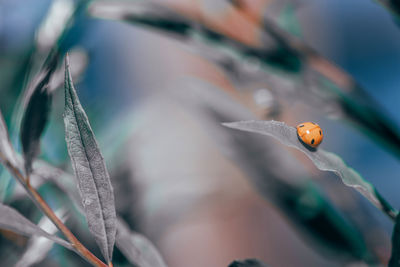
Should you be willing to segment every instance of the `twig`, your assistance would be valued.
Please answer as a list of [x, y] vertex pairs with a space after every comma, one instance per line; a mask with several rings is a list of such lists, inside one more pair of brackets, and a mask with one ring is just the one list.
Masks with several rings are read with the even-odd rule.
[[30, 184], [26, 182], [27, 180], [18, 168], [14, 166], [0, 153], [0, 158], [3, 163], [8, 170], [13, 174], [16, 179], [25, 189], [32, 200], [37, 206], [56, 226], [72, 244], [76, 252], [94, 266], [99, 267], [109, 267], [89, 251], [73, 234], [57, 216], [45, 201], [36, 190]]

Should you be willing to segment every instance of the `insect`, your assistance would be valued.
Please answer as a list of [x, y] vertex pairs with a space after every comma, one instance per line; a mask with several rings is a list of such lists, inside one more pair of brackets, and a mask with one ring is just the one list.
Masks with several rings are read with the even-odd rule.
[[305, 122], [300, 124], [296, 127], [297, 129], [297, 133], [298, 137], [304, 144], [313, 148], [316, 148], [321, 143], [323, 139], [323, 135], [322, 130], [319, 125], [312, 122]]

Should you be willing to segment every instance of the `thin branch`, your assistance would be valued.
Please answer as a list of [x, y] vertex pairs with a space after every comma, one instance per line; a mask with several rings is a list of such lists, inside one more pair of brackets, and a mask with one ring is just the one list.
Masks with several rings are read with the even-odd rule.
[[47, 216], [72, 244], [76, 252], [94, 266], [99, 267], [107, 267], [107, 265], [90, 252], [73, 234], [57, 216], [45, 201], [36, 190], [28, 182], [27, 184], [28, 179], [26, 179], [22, 173], [18, 168], [14, 166], [0, 153], [0, 158], [6, 168], [10, 171], [16, 179], [25, 189], [32, 200], [43, 213]]

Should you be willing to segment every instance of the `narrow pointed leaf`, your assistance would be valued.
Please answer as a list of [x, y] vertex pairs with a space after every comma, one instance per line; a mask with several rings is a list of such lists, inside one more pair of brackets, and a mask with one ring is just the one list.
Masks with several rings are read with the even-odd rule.
[[[122, 218], [118, 218], [117, 221], [116, 245], [118, 248], [131, 263], [143, 267], [166, 267], [165, 262], [155, 246], [146, 237], [139, 233], [130, 230], [128, 225], [124, 222]], [[37, 179], [51, 180], [68, 196], [75, 207], [78, 213], [84, 213], [82, 204], [76, 201], [78, 193], [76, 187], [68, 181], [72, 178], [70, 174], [66, 173], [61, 170], [42, 162], [40, 165], [35, 167], [33, 173]]]
[[17, 165], [17, 158], [14, 150], [12, 147], [9, 137], [6, 125], [1, 112], [0, 110], [0, 162], [3, 164], [7, 165], [7, 163], [12, 165], [15, 166]]
[[144, 236], [138, 233], [131, 231], [124, 221], [123, 221], [119, 217], [118, 222], [118, 229], [116, 241], [116, 244], [119, 249], [130, 262], [141, 267], [165, 267], [167, 266], [164, 261], [160, 254], [153, 244]]
[[353, 169], [347, 166], [342, 159], [338, 156], [336, 154], [319, 149], [312, 151], [306, 148], [298, 139], [295, 127], [291, 127], [282, 122], [272, 121], [239, 121], [241, 122], [223, 123], [224, 126], [245, 131], [258, 133], [274, 137], [282, 143], [290, 147], [296, 148], [305, 154], [310, 158], [317, 168], [323, 171], [329, 171], [333, 172], [340, 177], [345, 185], [355, 188], [358, 191], [372, 203], [393, 219], [397, 213], [383, 198], [371, 184], [365, 180]]
[[400, 267], [400, 216], [397, 216], [396, 221], [393, 232], [392, 237], [392, 251], [390, 260], [388, 266], [391, 267]]
[[37, 75], [34, 81], [33, 90], [29, 98], [23, 118], [21, 126], [21, 132], [20, 134], [25, 162], [25, 170], [27, 175], [29, 175], [32, 169], [32, 163], [39, 153], [40, 145], [40, 138], [43, 133], [49, 117], [52, 97], [49, 84], [52, 76], [57, 67], [58, 59], [58, 54], [54, 53], [43, 67], [41, 71]]
[[247, 259], [245, 260], [236, 260], [229, 265], [228, 267], [267, 267], [267, 265], [256, 259]]
[[99, 246], [102, 253], [107, 262], [111, 262], [112, 254], [115, 241], [116, 229], [116, 217], [113, 190], [108, 172], [106, 168], [105, 163], [90, 125], [87, 116], [80, 103], [73, 84], [69, 68], [68, 54], [65, 63], [65, 98], [64, 121], [67, 147], [72, 163], [73, 168], [78, 181], [78, 185], [89, 228]]
[[72, 245], [66, 241], [56, 236], [49, 234], [23, 216], [16, 210], [8, 206], [4, 205], [0, 203], [0, 228], [1, 228], [16, 232], [23, 235], [28, 236], [37, 235], [45, 237], [53, 241], [58, 244], [63, 246], [68, 249], [73, 250]]

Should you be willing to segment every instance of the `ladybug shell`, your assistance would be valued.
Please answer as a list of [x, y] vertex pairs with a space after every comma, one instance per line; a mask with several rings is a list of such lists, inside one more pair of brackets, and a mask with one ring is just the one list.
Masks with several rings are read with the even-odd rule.
[[322, 130], [319, 125], [312, 122], [306, 122], [299, 124], [297, 127], [297, 134], [301, 141], [305, 144], [311, 147], [316, 148], [321, 143], [323, 139], [323, 135]]

